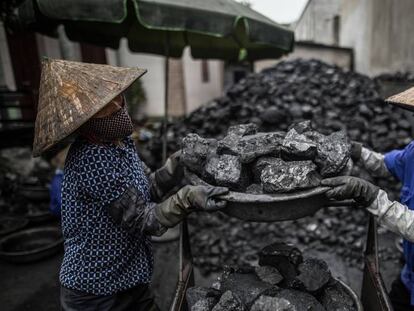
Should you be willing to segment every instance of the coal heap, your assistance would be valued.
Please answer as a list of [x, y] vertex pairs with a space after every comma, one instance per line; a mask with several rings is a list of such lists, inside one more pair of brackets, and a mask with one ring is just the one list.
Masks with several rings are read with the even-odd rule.
[[292, 310], [337, 311], [352, 311], [357, 309], [352, 297], [341, 284], [332, 277], [327, 263], [317, 258], [305, 258], [302, 263], [302, 254], [296, 247], [282, 243], [274, 243], [261, 250], [259, 256], [259, 266], [226, 267], [218, 282], [214, 283], [212, 288], [200, 287], [193, 287], [187, 290], [187, 301], [189, 310], [198, 311], [218, 311], [225, 310], [262, 311], [283, 310], [288, 311]]
[[[246, 128], [243, 133], [278, 131], [287, 131], [290, 124], [310, 119], [316, 131], [326, 135], [344, 129], [350, 138], [380, 152], [402, 147], [411, 141], [411, 124], [405, 111], [384, 103], [379, 94], [379, 84], [366, 76], [315, 60], [282, 61], [275, 66], [256, 74], [252, 74], [229, 88], [223, 96], [212, 101], [194, 111], [184, 119], [168, 125], [168, 148], [171, 152], [179, 149], [182, 139], [189, 133], [197, 133], [200, 137], [222, 139], [227, 135], [228, 128], [233, 125], [251, 123], [256, 124], [256, 129]], [[324, 251], [334, 252], [347, 260], [351, 266], [361, 266], [367, 220], [366, 213], [361, 209], [349, 211], [347, 207], [337, 207], [320, 210], [315, 216], [296, 221], [273, 224], [265, 223], [245, 223], [218, 213], [206, 215], [191, 215], [193, 253], [196, 265], [205, 273], [220, 270], [223, 264], [244, 264], [253, 262], [258, 259], [256, 254], [265, 241], [273, 238], [285, 240]], [[146, 162], [154, 167], [161, 166], [162, 142], [160, 129], [148, 145], [150, 157], [145, 158]], [[387, 190], [392, 199], [397, 199], [400, 186], [393, 180], [376, 179], [374, 183]], [[370, 176], [355, 165], [352, 174], [372, 181]], [[391, 258], [396, 253], [389, 249], [383, 256]], [[309, 150], [303, 150], [312, 154], [314, 147], [309, 145]], [[287, 145], [287, 149], [296, 147]]]

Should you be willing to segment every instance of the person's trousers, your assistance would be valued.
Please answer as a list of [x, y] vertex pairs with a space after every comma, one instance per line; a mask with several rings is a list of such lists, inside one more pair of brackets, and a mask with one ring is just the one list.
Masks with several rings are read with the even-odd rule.
[[414, 311], [414, 306], [411, 305], [411, 296], [409, 291], [401, 280], [399, 275], [398, 277], [392, 284], [390, 294], [389, 292], [389, 297], [391, 301], [391, 303], [394, 309], [394, 311]]
[[89, 294], [81, 291], [70, 289], [61, 286], [61, 294], [60, 296], [62, 311], [160, 311], [154, 302], [154, 298], [147, 284], [143, 284], [124, 291], [113, 294], [114, 295], [102, 296]]

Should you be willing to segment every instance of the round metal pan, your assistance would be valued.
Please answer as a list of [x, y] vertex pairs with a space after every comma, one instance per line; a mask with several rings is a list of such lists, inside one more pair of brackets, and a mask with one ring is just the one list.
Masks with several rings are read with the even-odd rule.
[[3, 216], [5, 217], [0, 217], [0, 237], [4, 236], [11, 233], [24, 228], [29, 222], [29, 220], [25, 218], [21, 217]]
[[352, 290], [353, 289], [341, 280], [337, 278], [334, 278], [344, 289], [347, 292], [354, 302], [355, 306], [358, 311], [363, 311], [363, 308], [362, 303], [360, 299], [356, 293]]
[[[231, 191], [220, 198], [227, 201], [227, 206], [221, 211], [229, 215], [246, 221], [271, 222], [293, 220], [312, 215], [327, 204], [328, 200], [324, 194], [330, 189], [326, 187], [318, 187], [314, 188], [290, 193], [276, 194], [254, 194], [235, 192]], [[201, 180], [197, 175], [187, 170], [186, 177], [189, 183], [193, 185], [209, 185], [205, 181]]]
[[0, 239], [0, 258], [10, 262], [25, 263], [36, 261], [50, 256], [61, 250], [63, 242], [63, 240], [60, 228], [56, 227], [40, 227], [36, 228], [28, 229], [11, 234]]

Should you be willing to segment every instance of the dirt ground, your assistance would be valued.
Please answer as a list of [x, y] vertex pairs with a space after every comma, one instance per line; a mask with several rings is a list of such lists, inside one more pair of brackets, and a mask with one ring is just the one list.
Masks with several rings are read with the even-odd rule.
[[[63, 253], [63, 252], [44, 260], [28, 264], [13, 264], [2, 261], [0, 263], [0, 310], [5, 311], [50, 311], [59, 310], [59, 292], [58, 273]], [[154, 243], [155, 265], [152, 287], [161, 310], [167, 310], [172, 300], [178, 276], [178, 241], [166, 243]], [[333, 275], [339, 277], [347, 283], [359, 294], [362, 280], [362, 272], [355, 268], [350, 268], [338, 256], [331, 253], [310, 252], [306, 254], [316, 256], [327, 261], [332, 271]], [[387, 262], [381, 261], [381, 271], [385, 282], [388, 287], [399, 271], [401, 264], [397, 262]], [[213, 282], [218, 275], [211, 275], [207, 277], [202, 277], [196, 268], [195, 272], [196, 284], [208, 286]], [[380, 246], [385, 247], [394, 247], [395, 234], [387, 233], [380, 235]]]

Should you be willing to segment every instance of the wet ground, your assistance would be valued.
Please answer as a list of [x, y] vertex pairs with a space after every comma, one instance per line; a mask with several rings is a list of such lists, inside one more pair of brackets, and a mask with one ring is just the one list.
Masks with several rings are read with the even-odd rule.
[[[2, 261], [0, 263], [0, 306], [2, 311], [41, 311], [59, 310], [59, 294], [58, 273], [63, 254], [62, 252], [48, 259], [28, 264], [13, 264]], [[152, 287], [161, 310], [167, 310], [172, 300], [178, 276], [178, 242], [174, 242], [154, 244], [155, 262], [154, 278]], [[347, 283], [359, 294], [362, 280], [362, 272], [355, 268], [349, 268], [339, 256], [328, 252], [319, 252], [311, 250], [304, 255], [316, 256], [326, 261], [331, 269], [334, 276], [339, 277]], [[381, 261], [381, 272], [387, 287], [397, 275], [402, 264], [394, 261]], [[208, 286], [216, 279], [217, 274], [204, 277], [196, 269], [195, 274], [197, 285]], [[390, 233], [380, 234], [380, 246], [394, 248], [395, 235]]]

